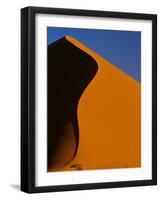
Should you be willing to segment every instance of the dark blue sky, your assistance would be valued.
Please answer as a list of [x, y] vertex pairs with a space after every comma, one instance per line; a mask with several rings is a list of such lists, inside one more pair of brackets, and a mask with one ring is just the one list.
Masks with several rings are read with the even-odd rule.
[[50, 44], [57, 40], [61, 38], [65, 35], [69, 35], [80, 41], [82, 43], [103, 57], [108, 60], [113, 64], [132, 77], [136, 80], [140, 82], [141, 76], [141, 32], [120, 31], [108, 30], [86, 29], [72, 28], [48, 27], [47, 32], [48, 30], [48, 44]]

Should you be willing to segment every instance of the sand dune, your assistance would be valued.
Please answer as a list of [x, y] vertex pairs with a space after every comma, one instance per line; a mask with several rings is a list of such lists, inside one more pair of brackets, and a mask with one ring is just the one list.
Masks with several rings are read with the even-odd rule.
[[[81, 95], [78, 103], [77, 112], [79, 131], [79, 142], [77, 151], [75, 157], [64, 167], [58, 170], [62, 171], [71, 170], [79, 170], [100, 169], [140, 167], [141, 165], [141, 88], [139, 83], [131, 77], [103, 58], [81, 43], [70, 36], [65, 36], [65, 39], [92, 57], [96, 62], [98, 66], [98, 71], [94, 77]], [[55, 171], [52, 169], [48, 171]]]

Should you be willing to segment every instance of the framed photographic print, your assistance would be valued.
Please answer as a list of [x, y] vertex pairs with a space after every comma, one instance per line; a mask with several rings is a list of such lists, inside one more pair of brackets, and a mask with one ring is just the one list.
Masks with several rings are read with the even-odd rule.
[[157, 16], [153, 14], [144, 14], [98, 11], [34, 7], [29, 7], [21, 9], [21, 190], [29, 193], [42, 192], [75, 190], [154, 185], [157, 185]]

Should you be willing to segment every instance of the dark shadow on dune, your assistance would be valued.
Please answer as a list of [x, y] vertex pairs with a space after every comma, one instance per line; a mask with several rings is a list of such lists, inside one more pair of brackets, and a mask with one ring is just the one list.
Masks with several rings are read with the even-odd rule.
[[53, 171], [58, 170], [65, 166], [68, 162], [72, 160], [76, 154], [79, 142], [79, 123], [77, 117], [77, 106], [80, 98], [85, 89], [89, 84], [95, 75], [97, 71], [98, 67], [96, 62], [93, 58], [70, 42], [64, 37], [48, 46], [48, 171]]

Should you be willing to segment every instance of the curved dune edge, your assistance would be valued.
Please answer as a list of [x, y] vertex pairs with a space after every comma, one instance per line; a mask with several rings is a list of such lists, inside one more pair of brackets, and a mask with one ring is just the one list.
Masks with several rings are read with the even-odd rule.
[[103, 169], [116, 168], [141, 167], [141, 123], [140, 125], [141, 117], [141, 89], [140, 84], [135, 80], [106, 60], [81, 43], [70, 36], [64, 36], [67, 40], [94, 58], [98, 65], [98, 70], [95, 76], [91, 82], [87, 87], [79, 100], [78, 109], [79, 135], [79, 145], [76, 156], [69, 164], [60, 171], [76, 170]]
[[[117, 72], [124, 76], [128, 79], [128, 78], [132, 80], [131, 81], [135, 82], [136, 84], [140, 85], [140, 83], [127, 74], [111, 63], [107, 60], [102, 57], [92, 50], [74, 38], [68, 35], [65, 36], [66, 39], [77, 47], [79, 48], [88, 54], [92, 57], [94, 58], [98, 65], [101, 64], [101, 69], [103, 66], [105, 70], [108, 67], [106, 66], [114, 68], [114, 70], [119, 71]], [[105, 65], [102, 65], [103, 64]]]
[[80, 97], [87, 86], [93, 78], [97, 72], [98, 66], [95, 60], [85, 52], [78, 48], [70, 42], [64, 37], [54, 42], [48, 46], [48, 128], [47, 163], [47, 171], [58, 171], [72, 161], [77, 151], [79, 140], [79, 135], [77, 115], [77, 107]]

